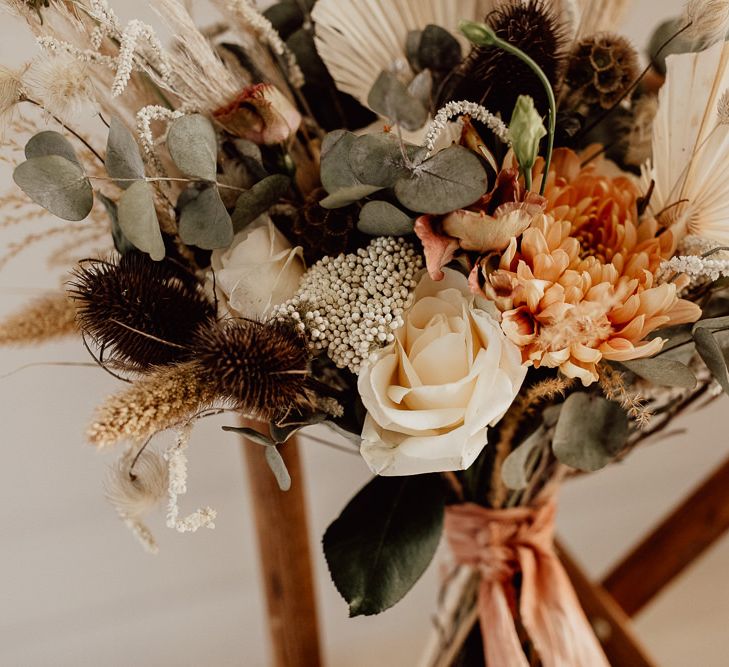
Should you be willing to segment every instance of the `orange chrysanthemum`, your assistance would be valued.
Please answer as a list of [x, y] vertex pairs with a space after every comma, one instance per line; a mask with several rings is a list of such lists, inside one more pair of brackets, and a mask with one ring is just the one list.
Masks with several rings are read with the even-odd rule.
[[701, 312], [698, 306], [677, 297], [677, 285], [673, 283], [656, 284], [655, 274], [662, 260], [672, 254], [674, 243], [669, 232], [661, 230], [651, 217], [638, 222], [636, 201], [639, 194], [633, 182], [624, 176], [604, 175], [596, 163], [581, 169], [578, 157], [569, 150], [556, 151], [554, 169], [550, 171], [545, 195], [548, 201], [545, 214], [537, 216], [518, 242], [515, 238], [501, 256], [498, 269], [488, 274], [485, 290], [502, 311], [502, 327], [508, 337], [521, 347], [523, 361], [535, 366], [558, 367], [566, 376], [579, 378], [585, 386], [599, 379], [596, 366], [602, 359], [621, 361], [654, 355], [665, 342], [660, 338], [646, 339], [649, 334], [662, 327], [695, 321]]

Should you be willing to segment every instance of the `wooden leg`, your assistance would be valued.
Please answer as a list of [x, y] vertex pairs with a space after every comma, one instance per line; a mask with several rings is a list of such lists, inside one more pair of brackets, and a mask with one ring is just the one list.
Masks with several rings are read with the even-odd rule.
[[559, 557], [576, 591], [578, 598], [600, 641], [610, 664], [615, 666], [646, 667], [655, 667], [656, 663], [648, 656], [630, 626], [630, 621], [627, 615], [601, 586], [592, 582], [562, 545], [558, 543], [556, 546]]
[[244, 454], [246, 459], [259, 546], [260, 558], [268, 611], [269, 627], [273, 650], [273, 664], [277, 667], [318, 667], [321, 663], [315, 595], [302, 472], [296, 439], [292, 438], [279, 448], [292, 478], [291, 490], [281, 492], [264, 458], [264, 446], [244, 441]]
[[729, 529], [729, 458], [720, 468], [707, 479], [665, 519], [607, 575], [602, 586], [609, 592], [628, 615], [633, 616], [683, 570], [697, 558]]

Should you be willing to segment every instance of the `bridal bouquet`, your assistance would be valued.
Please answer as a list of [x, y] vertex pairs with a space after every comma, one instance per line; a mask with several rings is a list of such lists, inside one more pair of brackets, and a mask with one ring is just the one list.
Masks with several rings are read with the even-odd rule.
[[[186, 492], [186, 450], [194, 422], [213, 414], [236, 414], [229, 427], [263, 448], [282, 491], [291, 481], [278, 447], [300, 429], [323, 423], [350, 441], [374, 474], [324, 534], [323, 547], [333, 580], [354, 615], [379, 613], [398, 602], [424, 573], [444, 533], [459, 571], [469, 574], [433, 654], [464, 658], [463, 629], [480, 635], [487, 665], [607, 665], [552, 548], [555, 491], [565, 476], [600, 469], [666, 429], [676, 416], [729, 390], [729, 248], [729, 48], [725, 44], [729, 2], [690, 0], [683, 15], [658, 27], [644, 72], [632, 44], [614, 30], [627, 3], [590, 0], [283, 0], [260, 13], [249, 0], [215, 0], [206, 28], [198, 28], [180, 0], [151, 0], [174, 36], [168, 46], [141, 20], [122, 23], [105, 0], [6, 0], [1, 4], [25, 20], [40, 44], [39, 56], [19, 69], [0, 68], [0, 120], [16, 186], [2, 200], [5, 227], [35, 219], [37, 204], [62, 220], [8, 249], [3, 264], [37, 239], [63, 239], [51, 259], [75, 255], [64, 290], [28, 304], [0, 326], [3, 344], [37, 342], [72, 333], [79, 336], [97, 364], [127, 385], [101, 403], [86, 433], [96, 448], [122, 447], [107, 481], [107, 496], [122, 518], [151, 552], [157, 548], [142, 516], [166, 502], [168, 526], [182, 532], [213, 527], [216, 513], [208, 506], [182, 517], [177, 498]], [[174, 446], [156, 451], [154, 436], [168, 429], [176, 434]]]

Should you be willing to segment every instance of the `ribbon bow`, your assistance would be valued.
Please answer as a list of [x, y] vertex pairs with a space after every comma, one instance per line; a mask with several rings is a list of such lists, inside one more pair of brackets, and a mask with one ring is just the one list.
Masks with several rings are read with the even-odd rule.
[[556, 504], [551, 500], [537, 508], [520, 507], [500, 510], [489, 509], [470, 503], [449, 506], [446, 511], [445, 524], [446, 534], [455, 558], [459, 563], [475, 567], [481, 575], [478, 603], [486, 664], [490, 667], [530, 667], [519, 640], [509, 600], [516, 606], [516, 595], [512, 582], [515, 573], [520, 571], [522, 575], [519, 609], [521, 620], [537, 651], [544, 667], [610, 667], [608, 662], [579, 603], [568, 577], [553, 549], [553, 533]]

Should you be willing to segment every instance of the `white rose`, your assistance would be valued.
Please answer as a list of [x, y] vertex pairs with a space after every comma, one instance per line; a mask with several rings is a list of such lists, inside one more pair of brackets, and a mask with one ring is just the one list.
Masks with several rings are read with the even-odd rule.
[[520, 388], [526, 373], [518, 347], [506, 338], [497, 321], [491, 314], [475, 306], [465, 277], [454, 270], [444, 268], [445, 278], [437, 283], [425, 274], [415, 290], [413, 305], [405, 315], [405, 324], [397, 330], [395, 342], [374, 354], [359, 375], [358, 389], [368, 413], [363, 427], [361, 453], [373, 472], [383, 475], [406, 475], [468, 468], [487, 443], [487, 428], [497, 423], [512, 403]]
[[[305, 269], [302, 247], [292, 248], [289, 242], [275, 227], [269, 217], [264, 215], [236, 234], [230, 247], [223, 251], [217, 250], [212, 253], [211, 264], [213, 270], [217, 295], [221, 305], [229, 314], [254, 319], [264, 319], [273, 307], [291, 298], [297, 290]], [[208, 278], [208, 285], [212, 284], [212, 273]]]

